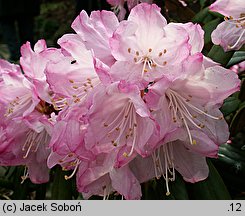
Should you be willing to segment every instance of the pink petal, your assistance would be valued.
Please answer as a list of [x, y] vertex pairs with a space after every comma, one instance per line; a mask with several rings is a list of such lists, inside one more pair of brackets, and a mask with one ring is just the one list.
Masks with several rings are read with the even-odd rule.
[[218, 12], [228, 17], [231, 16], [234, 18], [238, 18], [240, 17], [243, 12], [244, 14], [245, 2], [242, 0], [216, 0], [209, 8], [211, 11]]
[[184, 180], [193, 183], [204, 180], [208, 177], [209, 170], [206, 161], [205, 157], [201, 156], [186, 149], [186, 148], [181, 141], [176, 141], [174, 144], [173, 142], [174, 148], [173, 147], [174, 153], [174, 163], [177, 170], [183, 176]]
[[128, 166], [125, 166], [119, 169], [114, 169], [110, 172], [110, 176], [113, 188], [125, 197], [125, 199], [133, 200], [136, 199], [140, 199], [142, 195], [141, 192], [141, 188], [140, 184]]

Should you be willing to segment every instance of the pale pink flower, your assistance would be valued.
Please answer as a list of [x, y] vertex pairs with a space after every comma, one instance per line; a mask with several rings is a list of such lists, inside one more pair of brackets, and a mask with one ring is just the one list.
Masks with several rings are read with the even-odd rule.
[[77, 181], [78, 191], [82, 193], [84, 198], [87, 199], [92, 195], [96, 195], [103, 196], [104, 199], [108, 199], [110, 194], [115, 191], [122, 195], [126, 199], [140, 199], [141, 195], [141, 189], [140, 184], [134, 174], [131, 170], [127, 165], [123, 167], [119, 168], [114, 168], [113, 165], [116, 159], [117, 151], [114, 151], [109, 154], [105, 154], [103, 153], [97, 156], [95, 160], [85, 164], [79, 166], [79, 170], [77, 174]]
[[28, 168], [24, 175], [23, 180], [29, 177], [35, 183], [40, 183], [47, 182], [49, 178], [49, 171], [46, 164], [46, 160], [49, 153], [48, 144], [50, 137], [45, 128], [45, 121], [48, 122], [47, 118], [52, 110], [47, 110], [49, 109], [44, 102], [39, 99], [36, 88], [22, 73], [19, 66], [4, 62], [1, 65], [1, 78], [0, 91], [2, 108], [1, 109], [1, 123], [4, 140], [2, 146], [8, 145], [8, 147], [3, 149], [4, 161], [2, 161], [2, 165], [24, 165]]
[[32, 50], [30, 43], [28, 42], [21, 47], [21, 53], [20, 64], [27, 79], [35, 85], [36, 90], [37, 88], [37, 93], [38, 95], [42, 100], [50, 103], [50, 94], [49, 96], [50, 91], [49, 86], [46, 80], [46, 76], [45, 73], [46, 67], [49, 62], [57, 62], [62, 56], [59, 50], [55, 48], [47, 48], [45, 40], [39, 40], [35, 45], [33, 50]]
[[154, 178], [158, 179], [162, 177], [165, 179], [166, 185], [166, 195], [170, 195], [169, 183], [175, 180], [176, 176], [175, 169], [182, 175], [185, 181], [194, 183], [203, 180], [207, 178], [208, 174], [208, 167], [206, 163], [206, 157], [193, 152], [186, 148], [183, 141], [178, 140], [174, 142], [167, 143], [158, 148], [150, 157], [143, 158], [138, 156], [130, 162], [129, 166], [137, 179], [141, 183], [146, 182]]
[[[112, 192], [116, 191], [123, 195], [127, 199], [140, 199], [141, 193], [140, 184], [126, 165], [121, 168], [115, 168], [115, 165], [119, 166], [118, 162], [118, 158], [122, 157], [126, 160], [132, 160], [125, 153], [125, 149], [130, 150], [132, 147], [122, 148], [123, 143], [118, 143], [118, 147], [108, 137], [109, 141], [108, 145], [113, 146], [112, 151], [107, 151], [106, 153], [98, 151], [100, 147], [97, 142], [98, 147], [95, 152], [94, 146], [86, 142], [91, 140], [89, 131], [101, 128], [95, 126], [98, 120], [95, 111], [99, 108], [96, 106], [102, 107], [99, 99], [105, 100], [106, 104], [108, 98], [102, 97], [104, 88], [100, 87], [92, 97], [96, 104], [87, 103], [88, 107], [80, 103], [61, 111], [61, 112], [57, 118], [57, 122], [54, 127], [50, 144], [52, 151], [48, 159], [48, 165], [50, 168], [57, 164], [60, 164], [64, 170], [73, 170], [70, 176], [65, 176], [65, 179], [69, 179], [76, 174], [78, 190], [82, 193], [84, 198], [88, 198], [93, 195], [98, 195], [106, 197]], [[95, 138], [95, 134], [90, 134]], [[130, 114], [127, 118], [131, 119]], [[97, 139], [101, 138], [99, 134]], [[124, 121], [124, 116], [118, 116], [123, 118]], [[109, 99], [113, 101], [113, 97]], [[107, 132], [102, 128], [103, 132]], [[128, 137], [130, 143], [131, 138]], [[125, 184], [121, 184], [122, 180]], [[104, 141], [102, 137], [101, 141]]]
[[88, 121], [86, 117], [87, 111], [86, 107], [78, 104], [78, 105], [69, 108], [62, 111], [57, 117], [56, 122], [52, 131], [52, 137], [49, 145], [52, 151], [48, 159], [48, 165], [51, 169], [55, 164], [60, 164], [63, 168], [63, 169], [67, 170], [74, 169], [73, 173], [68, 177], [67, 175], [66, 179], [71, 178], [75, 173], [77, 169], [81, 162], [86, 162], [92, 160], [96, 157], [93, 155], [91, 151], [85, 148], [84, 139], [85, 134], [87, 130], [88, 125], [87, 121]]
[[85, 11], [82, 11], [78, 17], [74, 21], [72, 24], [72, 27], [79, 36], [85, 45], [88, 50], [93, 50], [95, 57], [100, 59], [101, 61], [110, 66], [115, 62], [114, 58], [111, 54], [109, 43], [109, 39], [118, 26], [119, 24], [118, 20], [114, 13], [109, 11], [93, 11], [89, 17]]
[[181, 72], [182, 67], [182, 63], [190, 54], [190, 45], [188, 44], [189, 36], [185, 28], [172, 24], [167, 24], [167, 22], [160, 12], [160, 8], [154, 4], [150, 5], [145, 3], [141, 3], [132, 9], [127, 21], [121, 22], [110, 41], [113, 56], [114, 56], [117, 61], [111, 68], [111, 75], [114, 80], [126, 80], [130, 82], [134, 82], [145, 85], [145, 83], [152, 82], [166, 75], [173, 76]]
[[14, 117], [16, 117], [25, 116], [29, 114], [33, 111], [40, 101], [40, 100], [37, 95], [36, 90], [32, 83], [27, 79], [24, 77], [19, 68], [19, 73], [12, 72], [7, 70], [3, 70], [2, 77], [3, 81], [1, 86], [0, 87], [0, 91], [1, 97], [0, 101], [5, 104], [6, 108], [6, 112], [5, 116], [13, 118]]
[[245, 6], [245, 2], [242, 0], [216, 0], [214, 3], [209, 6], [209, 8], [212, 12], [213, 11], [223, 14], [223, 15], [228, 17], [232, 16], [234, 18], [241, 18], [244, 11]]
[[[36, 114], [32, 114], [32, 115], [20, 122], [10, 121], [5, 122], [5, 124], [1, 121], [0, 131], [1, 135], [0, 156], [0, 162], [1, 166], [11, 166], [24, 165], [26, 168], [24, 174], [23, 172], [22, 181], [28, 178], [34, 183], [44, 183], [49, 181], [49, 170], [46, 163], [49, 153], [48, 144], [50, 137], [46, 130], [44, 125], [41, 125], [40, 120], [40, 115]], [[36, 130], [30, 128], [28, 124], [31, 124]]]
[[[218, 150], [218, 146], [228, 140], [229, 136], [228, 126], [224, 119], [222, 113], [218, 110], [222, 104], [224, 99], [234, 92], [239, 90], [240, 81], [235, 73], [231, 71], [216, 65], [205, 68], [203, 64], [202, 54], [196, 54], [188, 59], [184, 66], [185, 76], [179, 78], [173, 81], [163, 78], [149, 87], [149, 92], [145, 99], [152, 110], [152, 114], [161, 127], [160, 131], [166, 130], [166, 121], [174, 126], [168, 125], [169, 133], [163, 137], [163, 140], [159, 142], [159, 148], [152, 154], [155, 173], [165, 177], [167, 189], [169, 180], [174, 179], [174, 169], [177, 169], [182, 175], [186, 181], [195, 182], [205, 179], [208, 175], [208, 168], [205, 162], [205, 157], [217, 157]], [[163, 165], [161, 167], [157, 166], [159, 162]], [[146, 176], [143, 179], [151, 178]], [[154, 99], [159, 102], [154, 103]], [[150, 177], [154, 174], [149, 173]]]
[[174, 23], [174, 25], [182, 27], [187, 31], [189, 38], [188, 42], [191, 47], [191, 53], [192, 55], [198, 52], [201, 52], [204, 46], [204, 32], [200, 25], [198, 24], [194, 24], [190, 22], [184, 24], [180, 23]]
[[222, 46], [225, 51], [233, 50], [237, 50], [240, 49], [245, 42], [245, 28], [244, 30], [245, 22], [244, 11], [245, 6], [245, 2], [242, 0], [237, 0], [233, 1], [229, 0], [218, 0], [212, 4], [209, 8], [212, 11], [218, 12], [224, 15], [225, 16], [225, 21], [218, 25], [216, 29], [211, 33], [212, 40], [214, 44]]
[[89, 125], [87, 133], [85, 136], [85, 145], [87, 149], [91, 149], [94, 154], [104, 153], [108, 153], [119, 147], [121, 150], [116, 166], [119, 167], [128, 160], [131, 155], [134, 156], [135, 154], [148, 155], [154, 146], [154, 142], [152, 138], [153, 134], [157, 133], [157, 127], [154, 120], [152, 119], [148, 108], [141, 97], [142, 92], [138, 88], [136, 85], [131, 85], [124, 82], [114, 83], [104, 88], [98, 89], [98, 91], [94, 93], [91, 104], [92, 104], [91, 108], [88, 113], [89, 117]]
[[[189, 72], [184, 79], [177, 79], [171, 83], [165, 79], [162, 79], [150, 87], [151, 90], [155, 89], [154, 91], [163, 96], [168, 102], [169, 113], [172, 117], [172, 122], [182, 127], [186, 130], [190, 144], [196, 143], [196, 140], [192, 136], [191, 130], [196, 130], [200, 132], [198, 139], [201, 139], [201, 133], [207, 135], [216, 143], [221, 143], [226, 141], [228, 135], [227, 125], [224, 120], [221, 113], [218, 109], [222, 104], [224, 99], [239, 89], [240, 82], [236, 74], [219, 66], [215, 66], [203, 69], [202, 64], [202, 58], [201, 56], [185, 65], [185, 70]], [[198, 67], [193, 67], [194, 63], [201, 66], [198, 72]]]
[[[106, 76], [104, 71], [98, 74], [97, 74], [94, 63], [100, 60], [95, 60], [93, 55], [91, 51], [86, 48], [81, 39], [77, 34], [67, 34], [58, 40], [58, 42], [64, 55], [58, 62], [54, 63], [49, 63], [46, 70], [47, 81], [49, 84], [53, 94], [52, 102], [56, 110], [61, 110], [67, 106], [71, 106], [77, 103], [82, 103], [86, 99], [87, 95], [91, 93], [101, 82], [99, 75], [103, 72], [102, 76]], [[103, 63], [98, 67], [103, 68]]]

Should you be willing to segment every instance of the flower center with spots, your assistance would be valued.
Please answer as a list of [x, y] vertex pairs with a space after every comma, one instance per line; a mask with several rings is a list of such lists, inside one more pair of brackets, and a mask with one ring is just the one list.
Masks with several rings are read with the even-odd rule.
[[21, 112], [21, 110], [24, 110], [25, 111], [27, 107], [31, 105], [32, 102], [31, 99], [32, 98], [30, 94], [25, 94], [23, 95], [14, 97], [16, 98], [8, 104], [7, 110], [5, 114], [6, 118], [7, 117], [14, 115], [17, 112]]
[[164, 54], [166, 54], [167, 50], [165, 49], [162, 51], [158, 53], [157, 53], [151, 48], [148, 49], [147, 53], [145, 53], [138, 51], [134, 51], [130, 48], [127, 49], [128, 53], [132, 55], [134, 63], [138, 65], [139, 64], [143, 65], [142, 66], [142, 70], [141, 74], [143, 78], [144, 74], [145, 73], [158, 67], [163, 68], [167, 63], [168, 62], [164, 60]]
[[99, 84], [99, 78], [97, 77], [93, 77], [95, 78], [87, 78], [86, 81], [80, 82], [82, 81], [78, 81], [71, 79], [68, 80], [69, 84], [68, 88], [72, 89], [71, 90], [69, 93], [71, 94], [71, 99], [66, 98], [68, 97], [61, 96], [55, 97], [57, 96], [51, 96], [52, 98], [51, 100], [55, 110], [61, 110], [65, 107], [70, 106], [75, 103], [75, 104], [81, 102], [86, 98], [87, 94]]
[[103, 123], [103, 127], [107, 128], [108, 132], [107, 133], [107, 137], [109, 138], [114, 137], [111, 141], [112, 145], [116, 147], [122, 143], [131, 143], [131, 149], [129, 153], [125, 152], [122, 154], [126, 157], [131, 156], [134, 150], [137, 134], [137, 125], [136, 112], [133, 103], [129, 101], [124, 106], [118, 115], [110, 122], [105, 122]]
[[241, 41], [245, 33], [245, 15], [244, 13], [240, 15], [240, 18], [236, 19], [235, 20], [232, 16], [226, 17], [224, 18], [226, 22], [232, 24], [236, 26], [236, 28], [241, 28], [242, 30], [242, 31], [236, 42], [233, 44], [228, 45], [229, 50], [230, 49], [232, 49], [236, 48], [236, 47]]

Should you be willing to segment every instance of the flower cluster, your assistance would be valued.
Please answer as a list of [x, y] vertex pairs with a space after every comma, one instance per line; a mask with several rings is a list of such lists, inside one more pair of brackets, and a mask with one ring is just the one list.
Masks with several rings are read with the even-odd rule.
[[72, 172], [64, 178], [69, 179], [76, 175], [77, 188], [86, 199], [93, 195], [99, 195], [105, 198], [115, 191], [127, 199], [140, 199], [142, 194], [140, 184], [154, 178], [164, 177], [168, 196], [170, 192], [167, 184], [175, 179], [175, 169], [179, 172], [186, 181], [194, 183], [204, 179], [209, 175], [205, 157], [216, 157], [219, 145], [227, 141], [229, 137], [228, 127], [219, 109], [224, 99], [239, 89], [240, 82], [235, 72], [224, 68], [202, 55], [204, 33], [199, 25], [191, 23], [168, 23], [160, 12], [160, 8], [154, 4], [140, 3], [132, 9], [127, 20], [120, 22], [112, 11], [93, 11], [89, 17], [83, 10], [71, 25], [76, 33], [63, 35], [58, 41], [60, 48], [47, 48], [44, 40], [37, 41], [33, 51], [29, 43], [24, 44], [21, 49], [20, 66], [11, 64], [4, 60], [0, 60], [0, 115], [0, 164], [6, 166], [25, 165], [26, 169], [23, 180], [29, 177], [35, 184], [49, 181], [49, 169], [59, 164], [65, 170]]

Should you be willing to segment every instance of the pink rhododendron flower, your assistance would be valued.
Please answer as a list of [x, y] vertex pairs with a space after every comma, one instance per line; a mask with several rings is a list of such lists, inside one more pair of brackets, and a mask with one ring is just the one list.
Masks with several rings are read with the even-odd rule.
[[194, 152], [192, 152], [184, 146], [183, 141], [178, 140], [174, 142], [167, 143], [160, 147], [149, 157], [145, 158], [137, 157], [132, 161], [130, 162], [129, 166], [137, 179], [140, 183], [145, 182], [149, 180], [154, 178], [159, 179], [160, 177], [164, 177], [166, 184], [166, 195], [170, 195], [169, 182], [174, 181], [175, 179], [175, 169], [181, 174], [186, 181], [191, 182], [197, 182], [206, 179], [208, 175], [208, 168], [205, 157], [201, 156]]
[[47, 121], [49, 111], [44, 101], [40, 100], [36, 87], [21, 72], [20, 67], [9, 64], [6, 62], [1, 63], [1, 76], [2, 80], [0, 86], [1, 101], [3, 114], [2, 125], [3, 123], [5, 141], [8, 145], [8, 148], [4, 149], [4, 160], [2, 163], [6, 165], [24, 165], [28, 167], [24, 176], [23, 179], [30, 177], [31, 180], [36, 183], [40, 183], [47, 182], [49, 178], [49, 171], [46, 162], [49, 151], [47, 147], [50, 137], [45, 128], [44, 122]]
[[160, 8], [153, 4], [151, 5], [143, 3], [138, 5], [132, 9], [127, 21], [121, 22], [110, 41], [113, 56], [114, 56], [117, 61], [111, 68], [111, 72], [113, 80], [126, 80], [130, 82], [134, 82], [145, 85], [145, 83], [151, 82], [161, 78], [165, 75], [174, 76], [173, 74], [181, 73], [182, 63], [190, 54], [190, 47], [188, 43], [189, 37], [187, 32], [183, 27], [172, 24], [168, 24], [160, 12]]
[[209, 9], [213, 11], [218, 12], [228, 17], [232, 16], [234, 18], [241, 18], [242, 12], [243, 14], [242, 10], [244, 10], [245, 6], [245, 2], [242, 0], [216, 0], [210, 7], [209, 5]]
[[[29, 116], [22, 121], [15, 122], [10, 120], [1, 121], [0, 125], [1, 130], [0, 161], [1, 166], [11, 166], [24, 165], [26, 168], [22, 178], [23, 182], [26, 178], [30, 178], [33, 183], [43, 183], [49, 181], [49, 170], [46, 163], [49, 153], [48, 144], [50, 136], [45, 129], [45, 126], [40, 123], [41, 116], [36, 113]], [[29, 127], [30, 124], [32, 128]], [[3, 115], [0, 116], [3, 117]]]
[[140, 199], [141, 195], [141, 189], [140, 185], [138, 181], [129, 167], [125, 166], [118, 169], [113, 168], [114, 161], [118, 151], [114, 151], [109, 154], [101, 154], [97, 156], [96, 160], [79, 167], [79, 170], [77, 174], [77, 183], [78, 189], [83, 195], [86, 199], [93, 195], [98, 195], [103, 196], [105, 200], [112, 192], [116, 191], [127, 199]]
[[87, 150], [84, 146], [85, 146], [84, 141], [84, 137], [87, 130], [88, 123], [87, 122], [86, 113], [88, 112], [85, 106], [80, 105], [76, 105], [69, 109], [63, 110], [59, 115], [56, 120], [57, 122], [54, 127], [52, 133], [52, 137], [49, 145], [53, 151], [49, 157], [48, 161], [48, 165], [50, 168], [59, 163], [64, 169], [68, 170], [74, 168], [79, 165], [83, 161], [88, 161], [94, 159], [94, 156], [91, 151]]
[[46, 76], [45, 72], [47, 64], [50, 62], [57, 62], [62, 56], [59, 50], [55, 48], [47, 48], [46, 43], [44, 40], [40, 40], [35, 44], [34, 49], [34, 51], [33, 51], [29, 42], [28, 42], [21, 47], [21, 54], [20, 63], [25, 75], [28, 79], [29, 81], [33, 83], [33, 84], [37, 90], [37, 94], [41, 99], [50, 103], [50, 91], [49, 86], [46, 80]]
[[187, 32], [189, 37], [189, 38], [188, 42], [191, 47], [191, 53], [192, 55], [196, 53], [201, 52], [204, 46], [204, 32], [200, 25], [189, 22], [190, 23], [181, 24], [183, 23], [174, 23], [174, 25], [183, 27]]
[[104, 152], [105, 153], [111, 152], [116, 148], [120, 148], [124, 151], [121, 154], [125, 156], [125, 160], [136, 152], [143, 156], [148, 154], [147, 151], [151, 150], [151, 146], [155, 143], [148, 143], [149, 140], [155, 132], [156, 128], [155, 122], [151, 118], [150, 112], [141, 97], [141, 93], [137, 86], [128, 84], [124, 82], [117, 83], [117, 82], [103, 89], [99, 89], [93, 96], [92, 106], [89, 112], [89, 124], [88, 133], [86, 134], [85, 143], [87, 149], [91, 149], [96, 154]]
[[214, 44], [222, 46], [225, 51], [233, 50], [237, 50], [240, 49], [245, 42], [245, 29], [242, 27], [240, 27], [233, 23], [228, 21], [225, 21], [220, 24], [217, 27], [212, 33], [211, 35], [212, 39], [212, 41]]
[[13, 117], [11, 118], [16, 117], [25, 116], [29, 114], [33, 111], [40, 101], [36, 93], [36, 90], [32, 83], [27, 79], [25, 77], [21, 72], [19, 68], [19, 73], [12, 72], [7, 70], [7, 73], [3, 72], [2, 75], [3, 82], [1, 86], [0, 85], [1, 99], [0, 99], [6, 106], [6, 116]]
[[[186, 74], [184, 79], [181, 78], [171, 82], [163, 78], [149, 87], [149, 92], [147, 98], [148, 103], [152, 109], [152, 113], [159, 125], [165, 127], [161, 130], [166, 130], [166, 119], [171, 119], [173, 125], [172, 129], [159, 143], [160, 147], [156, 150], [156, 154], [161, 154], [165, 157], [154, 156], [155, 172], [159, 173], [165, 177], [167, 187], [168, 189], [168, 181], [173, 178], [173, 172], [166, 171], [176, 168], [182, 175], [185, 180], [191, 182], [199, 181], [205, 179], [208, 175], [208, 168], [205, 164], [205, 157], [217, 157], [218, 150], [218, 146], [228, 140], [229, 136], [228, 126], [218, 108], [219, 108], [225, 98], [239, 89], [240, 82], [235, 73], [216, 65], [206, 68], [201, 65], [204, 63], [201, 56], [190, 61], [184, 66], [188, 73]], [[160, 171], [156, 171], [160, 168], [155, 165], [159, 163], [159, 159], [163, 167]], [[176, 148], [182, 148], [181, 153], [177, 153]], [[202, 67], [193, 67], [193, 63], [201, 66]], [[158, 103], [153, 102], [157, 99]], [[160, 99], [156, 98], [160, 95]]]
[[221, 45], [225, 51], [233, 50], [237, 50], [240, 49], [245, 42], [245, 28], [244, 30], [245, 23], [244, 10], [245, 6], [245, 2], [242, 0], [237, 0], [233, 1], [229, 0], [218, 0], [212, 4], [209, 8], [211, 11], [218, 12], [224, 15], [225, 16], [225, 21], [218, 25], [216, 29], [213, 31], [211, 36], [212, 38], [213, 43], [217, 45]]
[[89, 17], [85, 11], [82, 11], [78, 17], [76, 18], [72, 24], [72, 27], [79, 36], [81, 40], [85, 45], [88, 50], [92, 49], [94, 53], [95, 57], [99, 58], [101, 61], [110, 66], [115, 62], [114, 58], [111, 54], [109, 43], [109, 39], [118, 26], [119, 23], [117, 18], [113, 12], [105, 11], [93, 11]]
[[[47, 80], [54, 94], [52, 102], [54, 106], [57, 110], [64, 108], [66, 106], [70, 106], [75, 103], [78, 103], [84, 100], [88, 94], [90, 92], [100, 83], [100, 79], [95, 70], [93, 57], [91, 51], [87, 50], [85, 46], [76, 34], [71, 34], [69, 35], [65, 35], [59, 39], [59, 43], [62, 48], [62, 51], [65, 55], [58, 62], [54, 63], [50, 63], [47, 67], [46, 72]], [[59, 78], [57, 81], [57, 76]]]

